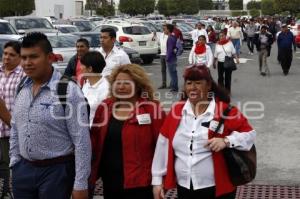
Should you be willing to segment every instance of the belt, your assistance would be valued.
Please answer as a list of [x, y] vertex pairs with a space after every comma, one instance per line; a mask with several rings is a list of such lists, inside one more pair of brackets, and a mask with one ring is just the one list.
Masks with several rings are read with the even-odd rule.
[[33, 161], [25, 159], [26, 158], [23, 158], [25, 161], [35, 166], [40, 167], [44, 167], [51, 166], [57, 164], [73, 161], [75, 160], [75, 158], [74, 154], [68, 154], [70, 155], [55, 157], [55, 158], [40, 160], [33, 160]]

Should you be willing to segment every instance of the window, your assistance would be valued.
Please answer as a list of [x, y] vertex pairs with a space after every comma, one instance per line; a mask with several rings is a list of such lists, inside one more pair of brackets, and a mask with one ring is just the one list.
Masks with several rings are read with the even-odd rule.
[[138, 35], [144, 35], [151, 34], [150, 30], [146, 27], [142, 26], [132, 26], [128, 27], [123, 27], [123, 31], [125, 34]]

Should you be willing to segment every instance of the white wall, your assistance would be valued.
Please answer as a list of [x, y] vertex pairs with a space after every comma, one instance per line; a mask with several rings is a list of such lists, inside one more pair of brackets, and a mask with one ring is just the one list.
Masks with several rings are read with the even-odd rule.
[[35, 0], [36, 16], [54, 16], [58, 18], [59, 18], [59, 13], [62, 13], [63, 18], [75, 17], [75, 0]]

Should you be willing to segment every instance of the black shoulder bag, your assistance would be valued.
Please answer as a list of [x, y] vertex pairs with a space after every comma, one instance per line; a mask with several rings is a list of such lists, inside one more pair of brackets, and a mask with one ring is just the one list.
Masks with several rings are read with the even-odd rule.
[[232, 57], [228, 56], [228, 55], [224, 48], [223, 44], [222, 46], [223, 50], [225, 53], [226, 54], [224, 64], [224, 68], [228, 70], [235, 71], [233, 70], [237, 70], [237, 67], [235, 61], [234, 63], [234, 58], [231, 56]]

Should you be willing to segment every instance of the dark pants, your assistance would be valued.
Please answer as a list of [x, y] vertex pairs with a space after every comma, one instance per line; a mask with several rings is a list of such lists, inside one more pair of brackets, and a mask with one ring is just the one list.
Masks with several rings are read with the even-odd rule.
[[247, 45], [250, 52], [253, 53], [254, 51], [254, 37], [247, 37]]
[[3, 179], [3, 185], [2, 194], [4, 195], [8, 193], [9, 191], [9, 181], [10, 177], [9, 160], [9, 137], [4, 137], [6, 138], [0, 138], [0, 174], [0, 178]]
[[166, 67], [167, 69], [166, 62], [166, 57], [165, 55], [161, 55], [160, 58], [161, 66], [162, 82], [162, 86], [165, 86], [166, 88], [167, 84], [167, 74]]
[[287, 75], [289, 72], [291, 65], [293, 57], [293, 52], [291, 48], [286, 48], [288, 49], [279, 49], [279, 57], [282, 69], [284, 74]]
[[27, 160], [21, 159], [18, 163], [13, 166], [12, 171], [12, 182], [13, 192], [15, 199], [70, 199], [73, 188], [75, 173], [75, 165], [74, 161], [70, 161], [49, 166], [41, 167], [35, 166], [28, 162]]
[[216, 197], [215, 194], [215, 187], [211, 187], [202, 189], [194, 190], [192, 188], [190, 189], [177, 185], [177, 187], [178, 199], [235, 199], [236, 191], [233, 192], [228, 194], [223, 195], [219, 197]]
[[169, 73], [171, 80], [170, 87], [171, 85], [171, 90], [176, 91], [178, 91], [178, 83], [177, 68], [177, 60], [176, 60], [172, 62], [167, 62], [167, 65]]
[[[232, 70], [225, 69], [224, 66], [224, 62], [218, 62], [218, 84], [224, 87], [229, 91], [227, 92], [231, 92], [231, 82]], [[224, 76], [225, 74], [225, 78]]]
[[103, 195], [104, 193], [104, 199], [153, 199], [152, 186], [146, 187], [137, 188], [121, 190], [112, 190], [106, 189], [104, 183]]

